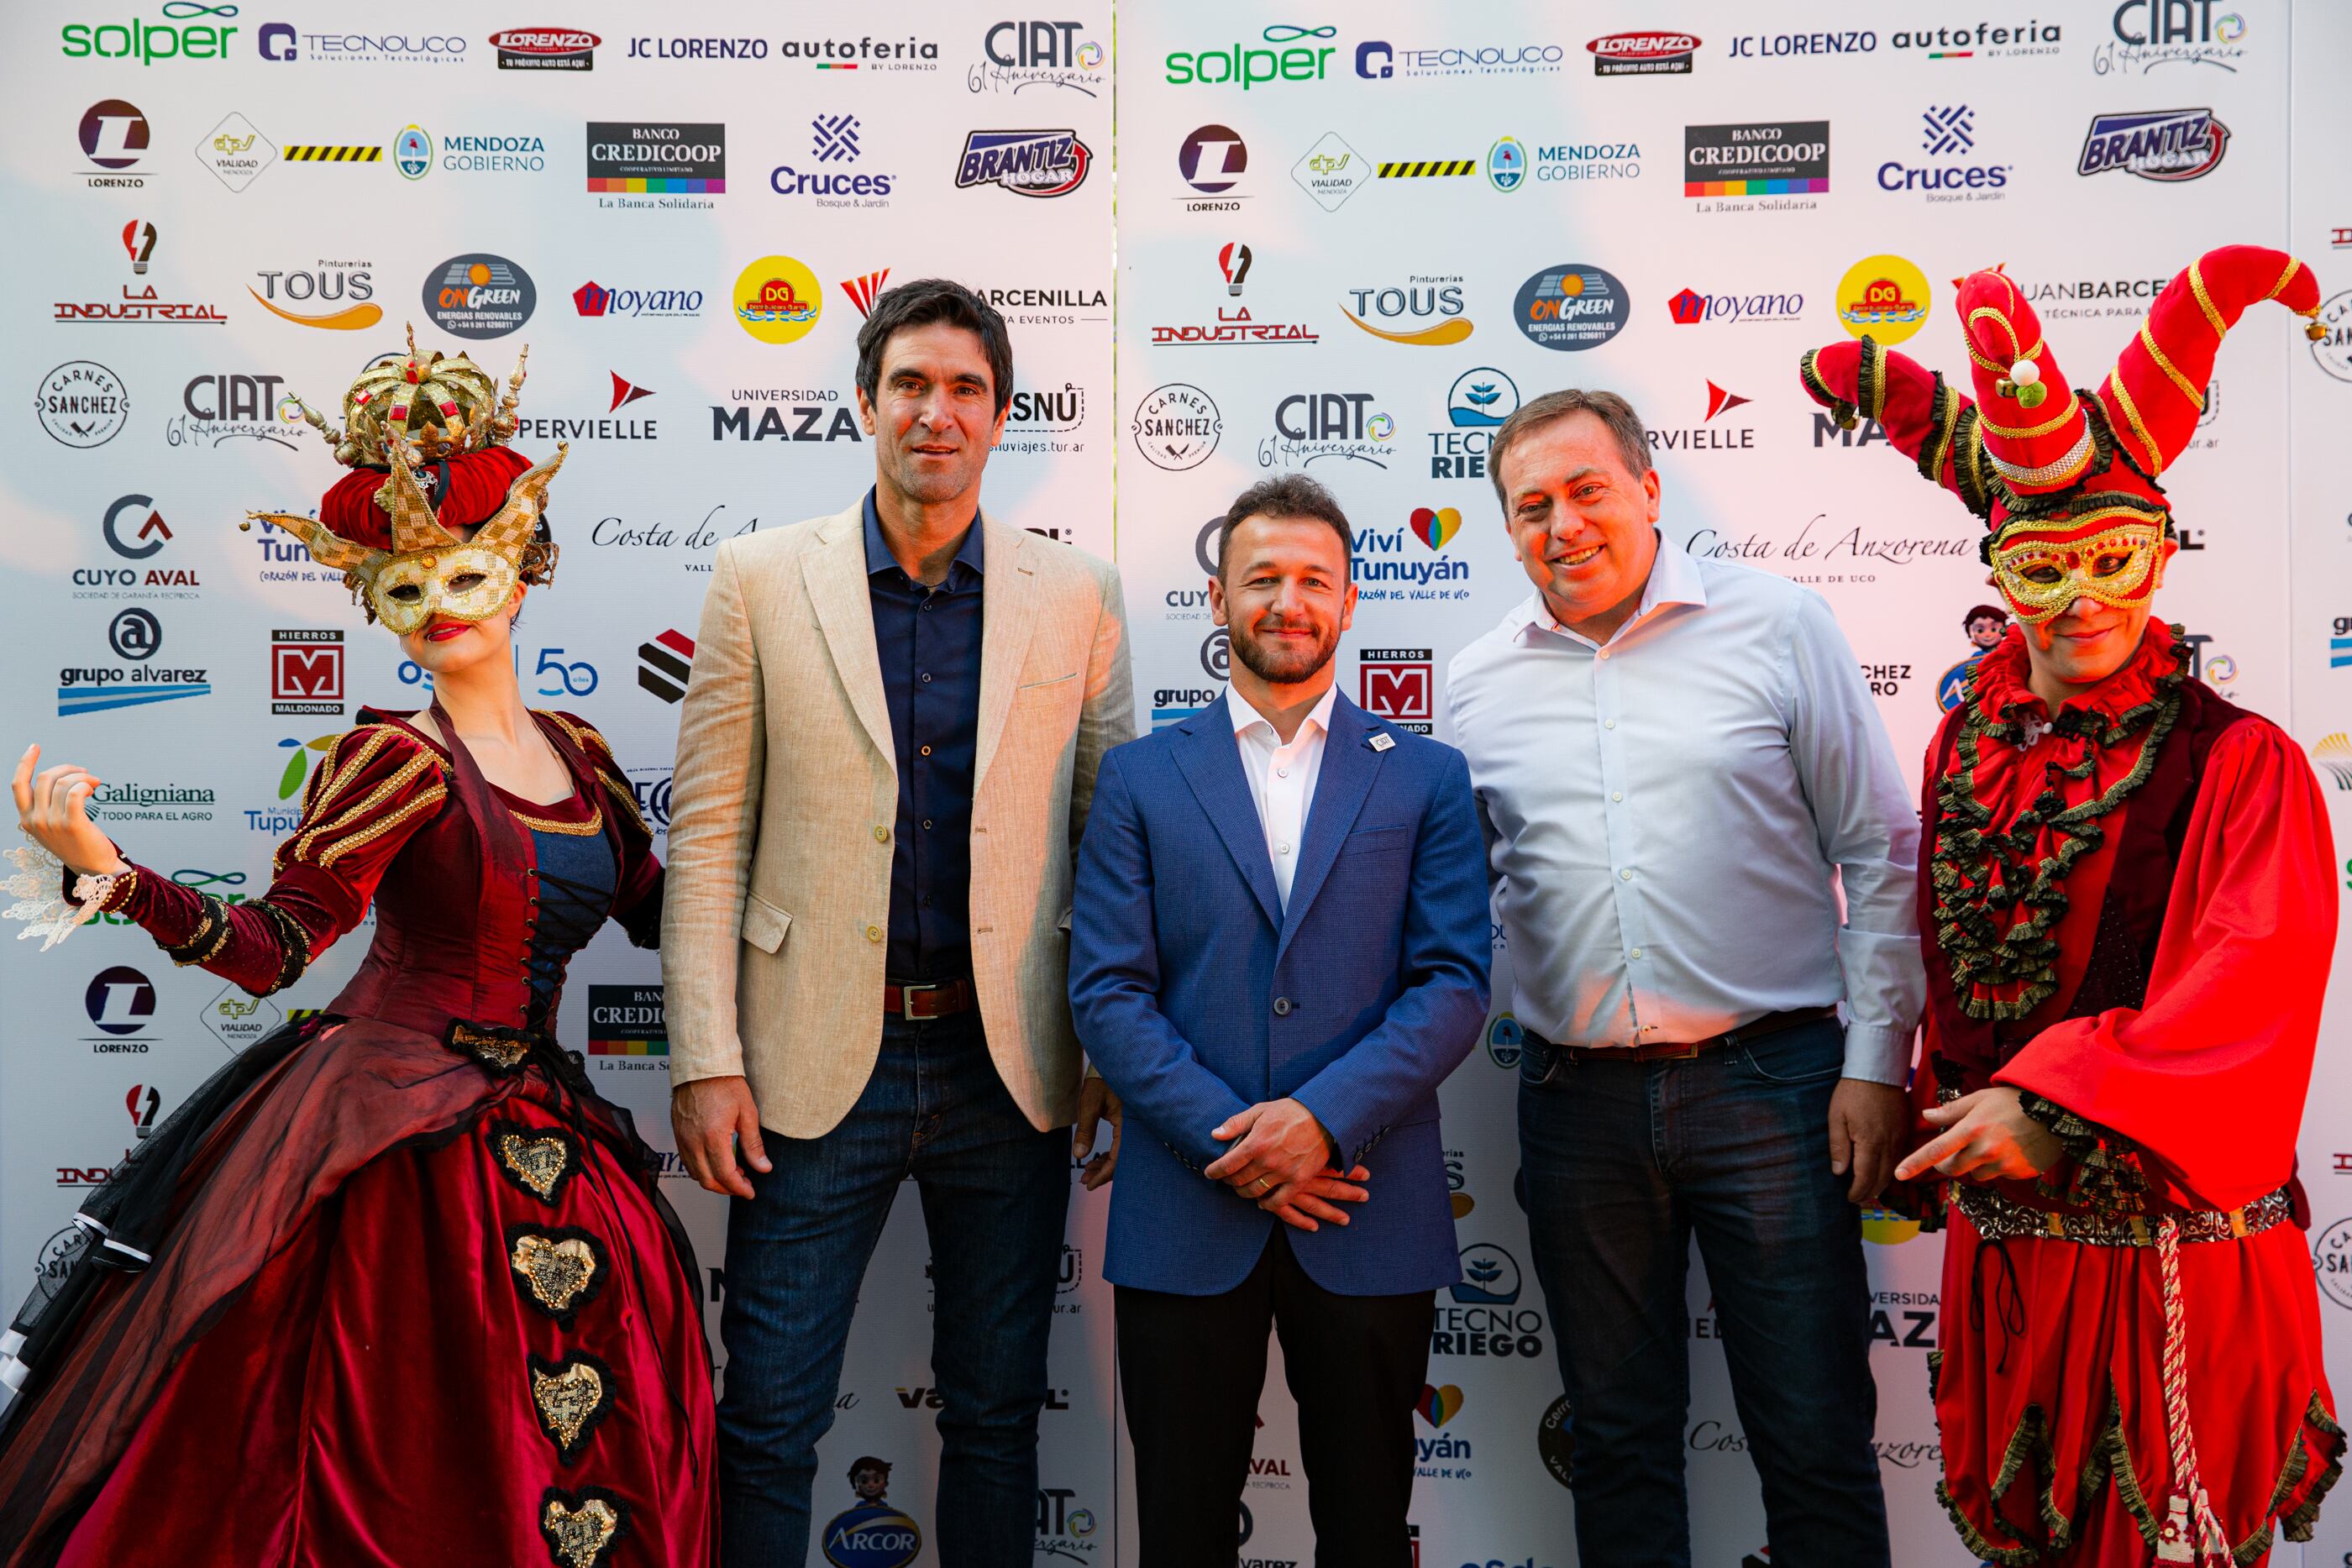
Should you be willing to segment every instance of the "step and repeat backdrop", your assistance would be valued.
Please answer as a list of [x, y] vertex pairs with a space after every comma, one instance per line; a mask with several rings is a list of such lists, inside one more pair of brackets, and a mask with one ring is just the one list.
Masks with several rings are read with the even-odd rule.
[[[0, 379], [29, 402], [0, 432], [0, 577], [17, 652], [0, 699], [0, 739], [100, 773], [99, 815], [133, 858], [225, 897], [257, 896], [319, 750], [362, 706], [417, 707], [425, 678], [287, 536], [236, 528], [247, 509], [307, 510], [340, 472], [288, 399], [323, 406], [405, 335], [503, 375], [530, 344], [521, 450], [572, 449], [551, 498], [562, 571], [522, 617], [517, 667], [534, 703], [583, 712], [612, 737], [658, 835], [700, 598], [719, 540], [838, 509], [872, 482], [852, 391], [855, 332], [879, 287], [940, 274], [984, 290], [1014, 329], [1015, 402], [985, 488], [991, 514], [1118, 560], [1127, 583], [1140, 726], [1173, 723], [1215, 697], [1228, 653], [1205, 606], [1213, 520], [1255, 478], [1296, 470], [1327, 482], [1354, 519], [1362, 598], [1339, 678], [1370, 709], [1444, 737], [1445, 662], [1526, 595], [1485, 465], [1491, 432], [1523, 401], [1563, 385], [1619, 390], [1647, 420], [1675, 538], [1817, 588], [1836, 612], [1913, 776], [1988, 598], [1972, 517], [1920, 480], [1874, 424], [1840, 432], [1796, 387], [1797, 355], [1863, 329], [1958, 376], [1951, 279], [2000, 262], [2025, 286], [2077, 383], [2099, 378], [2164, 283], [2205, 246], [2242, 239], [2292, 249], [2320, 271], [2329, 338], [2257, 309], [2223, 350], [2198, 449], [2168, 477], [2185, 529], [2162, 609], [2189, 629], [2206, 680], [2307, 746], [2334, 805], [2352, 800], [2352, 489], [2340, 454], [2352, 381], [2352, 180], [2339, 169], [2352, 16], [2316, 2], [2127, 0], [1900, 16], [1856, 3], [1558, 6], [1133, 5], [1003, 14], [923, 0], [840, 16], [592, 1], [409, 21], [326, 4], [131, 0], [121, 7], [17, 6], [0, 79], [16, 106]], [[47, 954], [0, 944], [0, 1292], [32, 1288], [79, 1197], [209, 1072], [283, 1019], [331, 998], [370, 934], [357, 931], [289, 991], [259, 1001], [105, 924]], [[1416, 1561], [1432, 1568], [1568, 1568], [1571, 1441], [1517, 1201], [1508, 954], [1496, 934], [1495, 1015], [1444, 1097], [1465, 1281], [1442, 1294], [1417, 1427]], [[934, 1511], [928, 1249], [914, 1204], [896, 1214], [868, 1273], [816, 1499], [820, 1522], [856, 1511], [848, 1462], [883, 1457], [905, 1530], [821, 1533], [810, 1561], [867, 1568], [929, 1562]], [[1106, 1198], [1074, 1190], [1042, 1440], [1039, 1562], [1134, 1561], [1101, 1254]], [[1880, 1452], [1901, 1563], [1967, 1565], [1940, 1509], [1925, 1357], [1940, 1341], [1937, 1239], [1870, 1218]], [[668, 1144], [659, 962], [608, 933], [574, 963], [562, 1033], [658, 1145]], [[1693, 1266], [1687, 1460], [1700, 1563], [1760, 1568], [1765, 1524], [1703, 1271]], [[2352, 1344], [2352, 1083], [2338, 1008], [2326, 1034], [2302, 1155], [2328, 1327]], [[1243, 1509], [1247, 1564], [1313, 1560], [1294, 1409], [1271, 1374]], [[724, 1210], [672, 1168], [670, 1187], [721, 1294]], [[2308, 1561], [2352, 1549], [2352, 1513], [2337, 1509]]]

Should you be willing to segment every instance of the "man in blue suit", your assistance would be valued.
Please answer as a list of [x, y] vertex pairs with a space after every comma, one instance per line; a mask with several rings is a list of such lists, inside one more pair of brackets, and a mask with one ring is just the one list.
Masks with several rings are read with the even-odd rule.
[[1232, 639], [1232, 684], [1221, 699], [1183, 723], [1106, 754], [1076, 873], [1069, 990], [1080, 1040], [1126, 1106], [1129, 1132], [1114, 1191], [1105, 1274], [1114, 1282], [1123, 1400], [1135, 1452], [1143, 1568], [1230, 1568], [1272, 1323], [1280, 1335], [1298, 1419], [1320, 1568], [1405, 1568], [1414, 1451], [1410, 1420], [1425, 1377], [1435, 1290], [1460, 1278], [1435, 1090], [1474, 1044], [1487, 1009], [1489, 933], [1483, 852], [1465, 760], [1454, 748], [1389, 727], [1337, 694], [1331, 660], [1355, 605], [1349, 526], [1335, 500], [1312, 480], [1292, 476], [1262, 481], [1236, 499], [1223, 526], [1210, 604]]

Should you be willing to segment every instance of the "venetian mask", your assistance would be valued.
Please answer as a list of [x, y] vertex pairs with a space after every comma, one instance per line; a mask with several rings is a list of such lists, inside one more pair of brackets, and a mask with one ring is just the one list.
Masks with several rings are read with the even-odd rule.
[[2110, 507], [2042, 523], [2013, 523], [2004, 529], [1991, 554], [1996, 584], [2020, 622], [2038, 624], [2063, 614], [2083, 597], [2125, 610], [2146, 602], [2154, 591], [2164, 537], [2163, 524], [2138, 509]]

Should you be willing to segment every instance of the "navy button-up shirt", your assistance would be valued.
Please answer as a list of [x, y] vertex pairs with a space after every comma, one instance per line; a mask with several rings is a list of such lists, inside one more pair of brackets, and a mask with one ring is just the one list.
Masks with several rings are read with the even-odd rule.
[[983, 533], [976, 515], [942, 584], [935, 590], [907, 575], [884, 540], [872, 489], [862, 507], [872, 618], [895, 747], [898, 792], [892, 861], [887, 970], [893, 979], [949, 980], [970, 975], [970, 850], [982, 647]]

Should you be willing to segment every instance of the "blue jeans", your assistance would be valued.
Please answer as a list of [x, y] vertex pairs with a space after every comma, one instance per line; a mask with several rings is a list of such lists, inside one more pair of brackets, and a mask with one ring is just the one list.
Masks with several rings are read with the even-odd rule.
[[1890, 1561], [1885, 1506], [1873, 1440], [1876, 1399], [1869, 1362], [1870, 1309], [1857, 1210], [1830, 1167], [1826, 1113], [1844, 1055], [1842, 1030], [1826, 1020], [1718, 1047], [1685, 1061], [1577, 1062], [1530, 1035], [1520, 1061], [1519, 1124], [1533, 1261], [1551, 1312], [1571, 1416], [1576, 1529], [1580, 1561], [1621, 1568], [1690, 1568], [1684, 1467], [1689, 1357], [1685, 1281], [1694, 1232], [1712, 1290], [1738, 1416], [1761, 1480], [1772, 1563], [1793, 1568], [1884, 1568]]
[[[757, 1197], [731, 1200], [720, 1333], [729, 1356], [718, 1416], [722, 1560], [727, 1568], [803, 1568], [808, 1555], [817, 1442], [833, 1425], [838, 1383], [860, 1282], [902, 1181], [917, 1182], [931, 1248], [934, 1296], [932, 1363], [942, 1448], [933, 1536], [943, 1568], [1030, 1568], [1037, 1509], [1036, 1422], [1047, 1393], [1047, 1351], [1071, 1176], [1066, 1131], [1036, 1132], [1012, 1101], [989, 1055], [976, 1012], [938, 1020], [886, 1020], [877, 1068], [854, 1109], [830, 1134], [806, 1140], [762, 1133], [772, 1172], [750, 1175]], [[847, 1477], [826, 1477], [827, 1519], [855, 1503]]]

